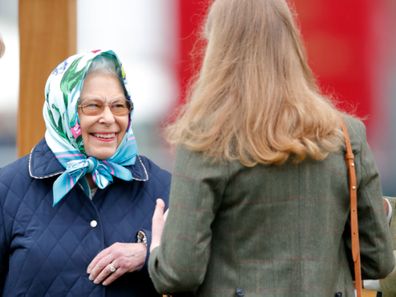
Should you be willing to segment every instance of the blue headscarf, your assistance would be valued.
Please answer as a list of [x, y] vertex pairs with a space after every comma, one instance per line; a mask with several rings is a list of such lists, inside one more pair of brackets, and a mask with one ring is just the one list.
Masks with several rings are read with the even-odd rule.
[[96, 50], [91, 52], [79, 54], [70, 57], [56, 67], [48, 78], [45, 88], [45, 101], [43, 109], [43, 113], [46, 126], [45, 138], [49, 147], [66, 170], [57, 178], [53, 185], [53, 203], [54, 207], [79, 181], [88, 197], [92, 196], [90, 188], [84, 176], [91, 173], [95, 184], [101, 189], [106, 187], [113, 182], [113, 176], [128, 181], [133, 179], [131, 172], [124, 167], [135, 164], [137, 153], [137, 146], [131, 123], [132, 111], [130, 115], [127, 131], [113, 156], [106, 160], [99, 160], [94, 157], [86, 155], [82, 138], [78, 114], [78, 102], [85, 78], [94, 59], [99, 56], [114, 60], [120, 81], [123, 86], [127, 100], [131, 100], [125, 73], [121, 63], [115, 53], [111, 50], [105, 51]]

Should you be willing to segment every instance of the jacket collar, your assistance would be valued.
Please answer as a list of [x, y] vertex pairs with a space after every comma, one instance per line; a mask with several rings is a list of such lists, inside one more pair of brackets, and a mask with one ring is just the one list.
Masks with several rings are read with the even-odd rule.
[[[29, 173], [32, 178], [39, 179], [43, 179], [48, 178], [62, 174], [66, 170], [58, 161], [55, 156], [46, 143], [45, 139], [42, 139], [32, 150], [29, 156]], [[134, 180], [143, 181], [149, 180], [149, 175], [145, 165], [144, 164], [139, 155], [136, 157], [136, 161], [134, 165], [124, 167], [130, 171], [132, 175]]]

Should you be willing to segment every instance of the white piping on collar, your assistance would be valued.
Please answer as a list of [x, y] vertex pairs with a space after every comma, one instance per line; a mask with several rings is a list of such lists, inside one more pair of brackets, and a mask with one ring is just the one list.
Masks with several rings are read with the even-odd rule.
[[[32, 153], [36, 147], [37, 146], [33, 147], [29, 155], [29, 160], [28, 165], [29, 173], [32, 178], [39, 179], [44, 179], [52, 177], [58, 175], [62, 174], [65, 170], [53, 173], [49, 175], [41, 176], [37, 176], [33, 175], [31, 168]], [[132, 176], [134, 180], [141, 181], [147, 181], [149, 178], [147, 170], [139, 155], [137, 155], [137, 158], [143, 168], [143, 169], [145, 176], [143, 179], [137, 178], [136, 178], [133, 176]]]
[[44, 176], [37, 176], [33, 175], [31, 168], [32, 156], [33, 152], [36, 147], [37, 146], [33, 147], [29, 155], [29, 160], [28, 165], [29, 173], [32, 178], [39, 179], [43, 179], [51, 177], [62, 174], [64, 171], [65, 170], [61, 171]]
[[144, 172], [146, 177], [143, 179], [141, 179], [133, 177], [135, 180], [142, 181], [147, 181], [149, 178], [148, 173], [144, 164], [141, 159], [139, 155], [137, 155], [137, 158], [143, 168]]

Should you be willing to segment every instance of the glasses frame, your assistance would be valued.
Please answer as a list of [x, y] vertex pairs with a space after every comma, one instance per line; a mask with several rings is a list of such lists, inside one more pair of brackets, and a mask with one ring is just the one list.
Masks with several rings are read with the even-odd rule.
[[96, 101], [100, 101], [103, 103], [103, 107], [100, 112], [96, 113], [90, 113], [83, 109], [87, 107], [87, 104], [83, 104], [85, 100], [81, 100], [83, 102], [79, 104], [77, 106], [79, 110], [81, 110], [82, 113], [87, 116], [97, 116], [102, 114], [103, 113], [106, 106], [109, 107], [109, 108], [111, 112], [114, 116], [122, 116], [129, 115], [134, 108], [134, 105], [132, 101], [130, 100], [124, 99], [128, 106], [129, 106], [128, 111], [128, 112], [120, 114], [114, 113], [111, 107], [112, 107], [112, 104], [116, 101], [110, 102], [103, 102], [102, 100], [98, 99], [86, 99], [89, 100]]

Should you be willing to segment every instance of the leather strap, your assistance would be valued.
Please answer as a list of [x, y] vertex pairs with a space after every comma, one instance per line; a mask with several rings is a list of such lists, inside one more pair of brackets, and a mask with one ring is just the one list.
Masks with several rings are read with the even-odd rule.
[[341, 126], [343, 133], [346, 147], [345, 160], [348, 170], [349, 183], [350, 203], [350, 218], [351, 230], [352, 252], [352, 256], [354, 264], [355, 283], [356, 293], [357, 297], [362, 297], [362, 282], [361, 273], [360, 250], [357, 209], [357, 181], [355, 167], [354, 156], [351, 145], [349, 134], [344, 121], [342, 121]]

